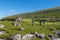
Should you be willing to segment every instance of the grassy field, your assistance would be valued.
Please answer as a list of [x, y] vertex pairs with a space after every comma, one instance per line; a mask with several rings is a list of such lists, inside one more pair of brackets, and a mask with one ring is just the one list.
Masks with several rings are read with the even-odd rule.
[[[12, 23], [14, 21], [0, 21], [0, 24], [2, 24], [6, 26], [4, 28], [0, 28], [0, 30], [3, 30], [7, 33], [3, 35], [0, 35], [0, 38], [4, 38], [8, 37], [17, 33], [24, 35], [24, 34], [34, 32], [43, 33], [47, 35], [48, 34], [53, 34], [51, 30], [50, 30], [45, 27], [51, 27], [56, 28], [59, 32], [60, 30], [60, 22], [45, 22], [41, 24], [43, 25], [39, 25], [39, 22], [35, 22], [33, 26], [32, 25], [31, 19], [24, 19], [20, 24], [22, 25], [20, 27], [16, 26], [13, 26]], [[33, 38], [32, 40], [47, 40], [45, 39]], [[22, 27], [26, 29], [23, 31], [17, 30], [20, 28]]]

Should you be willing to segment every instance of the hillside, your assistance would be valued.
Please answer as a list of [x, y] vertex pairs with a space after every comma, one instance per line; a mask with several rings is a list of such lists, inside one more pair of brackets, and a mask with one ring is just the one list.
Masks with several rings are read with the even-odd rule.
[[33, 18], [31, 17], [37, 18], [38, 17], [43, 18], [56, 17], [60, 17], [60, 7], [54, 7], [56, 8], [52, 8], [41, 10], [40, 10], [33, 12], [26, 13], [20, 14], [15, 15], [6, 17], [1, 20], [3, 20], [10, 19], [8, 20], [12, 19], [14, 20], [14, 19], [18, 17], [27, 18]]
[[[48, 40], [47, 37], [48, 39], [48, 34], [52, 34], [52, 36], [56, 36], [55, 35], [53, 32], [53, 30], [60, 32], [60, 22], [40, 22], [43, 24], [39, 25], [41, 24], [37, 21], [35, 21], [33, 27], [32, 24], [32, 18], [31, 20], [32, 17], [37, 18], [47, 18], [45, 19], [49, 18], [48, 19], [52, 17], [54, 18], [51, 18], [55, 20], [55, 16], [56, 18], [60, 18], [60, 7], [56, 7], [58, 8], [53, 8], [41, 10], [34, 12], [27, 13], [19, 14], [13, 16], [9, 16], [2, 19], [0, 20], [4, 20], [2, 21], [0, 21], [0, 24], [4, 25], [4, 28], [0, 28], [0, 31], [4, 31], [6, 33], [1, 35], [0, 34], [0, 38], [4, 38], [2, 39], [10, 37], [16, 34], [21, 34], [23, 36], [30, 33], [38, 32], [40, 34], [45, 34], [45, 37], [42, 39], [41, 39], [37, 37], [30, 39], [33, 40]], [[18, 17], [22, 17], [22, 19], [23, 21], [19, 23], [18, 21], [18, 24], [22, 26], [14, 26], [12, 23], [14, 23], [16, 18]], [[23, 32], [22, 30], [21, 32], [20, 28], [24, 28]], [[5, 20], [9, 20], [8, 21], [4, 21]]]
[[[58, 26], [60, 26], [60, 22], [51, 22], [53, 23], [49, 22], [42, 23], [42, 25], [39, 25], [39, 22], [35, 22], [33, 27], [31, 24], [33, 23], [31, 23], [31, 19], [23, 19], [24, 21], [20, 23], [22, 25], [19, 27], [20, 26], [15, 26], [11, 24], [15, 21], [0, 21], [0, 24], [2, 24], [6, 27], [2, 28], [0, 28], [0, 31], [5, 31], [5, 34], [1, 35], [0, 34], [0, 38], [6, 38], [16, 34], [19, 34], [24, 35], [32, 32], [36, 32], [45, 34], [47, 36], [49, 34], [53, 34], [52, 30], [48, 29], [50, 28], [54, 28], [59, 31], [60, 31], [60, 27]], [[48, 39], [44, 39], [34, 38], [31, 40], [46, 40]], [[21, 31], [18, 29], [22, 27], [26, 30], [22, 31]], [[27, 20], [29, 21], [26, 21]], [[46, 28], [47, 27], [49, 28]]]

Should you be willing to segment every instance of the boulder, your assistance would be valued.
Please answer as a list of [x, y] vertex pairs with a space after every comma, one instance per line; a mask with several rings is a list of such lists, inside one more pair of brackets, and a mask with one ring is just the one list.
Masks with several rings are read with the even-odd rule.
[[22, 26], [16, 22], [15, 22], [11, 24], [15, 25], [13, 26]]
[[52, 37], [52, 38], [47, 39], [49, 40], [60, 40], [60, 38], [59, 38]]
[[32, 34], [27, 34], [23, 36], [22, 39], [23, 40], [31, 40], [32, 37], [33, 39], [34, 35]]
[[56, 35], [55, 36], [60, 38], [60, 32], [58, 31], [54, 31], [52, 32]]
[[55, 38], [55, 40], [60, 40], [60, 38]]
[[23, 28], [18, 29], [21, 31], [22, 31], [26, 30]]
[[41, 38], [41, 39], [45, 37], [45, 34], [40, 34], [37, 32], [36, 31], [34, 35], [39, 38]]
[[5, 31], [0, 31], [0, 35], [5, 34]]
[[51, 37], [49, 38], [53, 37], [52, 34], [48, 34], [48, 37]]
[[5, 39], [7, 40], [21, 40], [21, 34], [16, 34], [8, 38]]
[[0, 40], [7, 40], [5, 39], [1, 39], [0, 37]]
[[60, 40], [60, 38], [58, 37], [53, 36], [52, 34], [48, 34], [48, 39], [51, 40]]
[[0, 23], [0, 28], [3, 28], [5, 26], [1, 24]]
[[41, 39], [45, 37], [45, 35], [43, 34], [37, 34], [36, 37], [41, 38]]

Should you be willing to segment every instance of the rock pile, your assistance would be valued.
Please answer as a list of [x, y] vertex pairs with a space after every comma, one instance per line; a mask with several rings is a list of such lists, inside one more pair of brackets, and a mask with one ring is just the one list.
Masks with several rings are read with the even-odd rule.
[[21, 34], [16, 34], [8, 38], [5, 39], [7, 40], [23, 40], [21, 38]]
[[21, 34], [16, 34], [10, 37], [6, 38], [6, 40], [32, 40], [30, 39], [34, 37], [34, 35], [32, 34], [27, 34], [22, 36]]
[[27, 34], [23, 36], [22, 39], [23, 40], [31, 40], [31, 38], [34, 38], [34, 35], [32, 34]]

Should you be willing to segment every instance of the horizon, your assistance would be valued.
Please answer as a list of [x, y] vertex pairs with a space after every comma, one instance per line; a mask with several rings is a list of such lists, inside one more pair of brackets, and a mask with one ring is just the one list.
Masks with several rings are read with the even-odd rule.
[[50, 8], [59, 7], [60, 5], [60, 0], [0, 0], [0, 19], [4, 17], [13, 15], [25, 13], [30, 12], [34, 12], [38, 10], [41, 10]]

